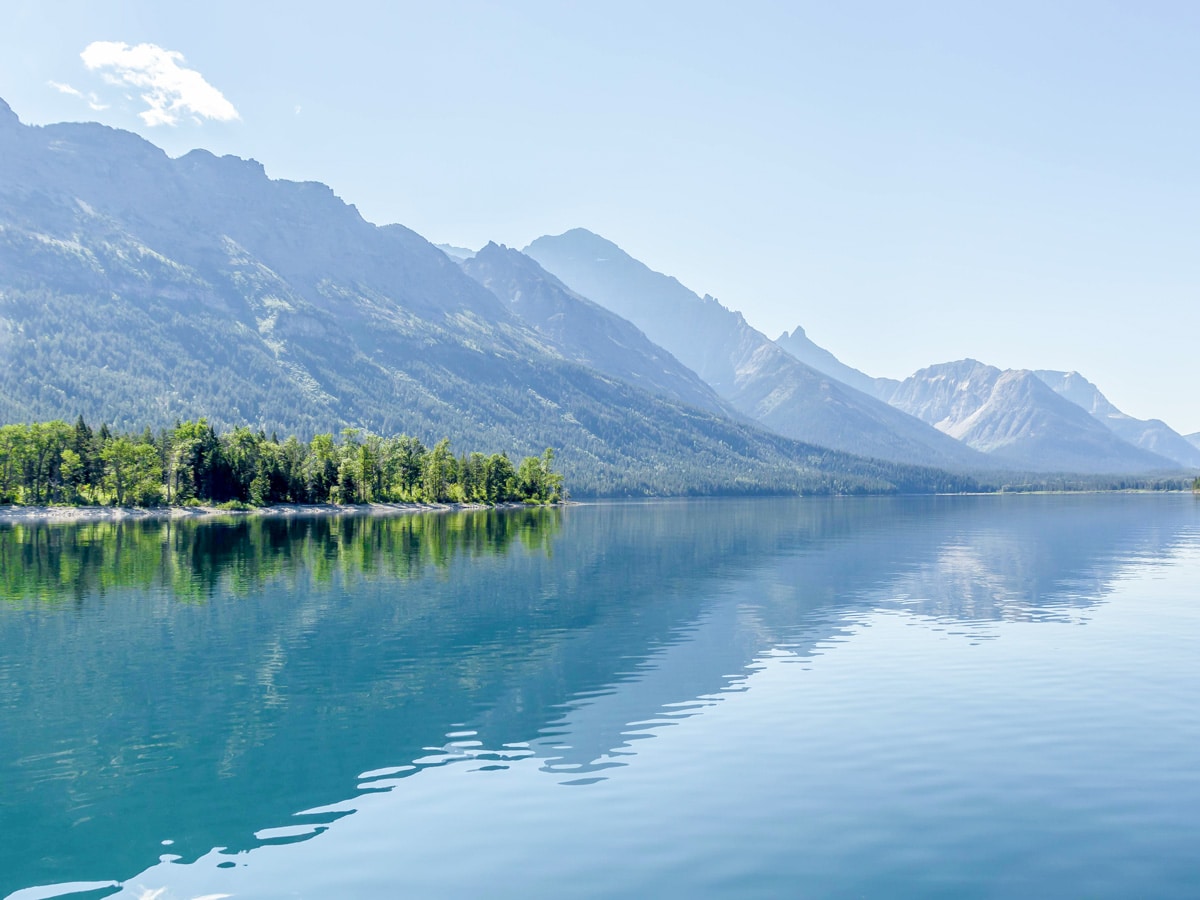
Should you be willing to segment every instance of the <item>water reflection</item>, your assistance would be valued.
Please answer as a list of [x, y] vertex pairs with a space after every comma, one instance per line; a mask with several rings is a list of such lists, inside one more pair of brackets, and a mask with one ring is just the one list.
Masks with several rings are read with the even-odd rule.
[[527, 549], [547, 550], [561, 523], [561, 509], [530, 508], [519, 510], [490, 510], [394, 516], [361, 515], [273, 517], [231, 517], [225, 520], [158, 520], [96, 521], [74, 525], [44, 521], [0, 525], [0, 599], [15, 603], [81, 601], [105, 597], [110, 591], [128, 589], [166, 589], [176, 601], [203, 601], [222, 590], [243, 595], [278, 577], [303, 575], [319, 582], [329, 582], [335, 572], [401, 579], [419, 578], [430, 567], [445, 569], [456, 556], [471, 558], [505, 553], [516, 540]]
[[820, 652], [870, 609], [894, 608], [979, 629], [1002, 619], [1070, 620], [1100, 601], [1128, 561], [1161, 561], [1196, 533], [1196, 506], [1179, 497], [1000, 497], [664, 503], [402, 517], [0, 528], [0, 831], [11, 837], [0, 845], [0, 892], [49, 882], [128, 878], [168, 851], [190, 861], [219, 846], [234, 851], [313, 837], [354, 806], [338, 802], [362, 792], [386, 790], [428, 767], [460, 764], [495, 772], [530, 758], [563, 784], [585, 787], [632, 760], [638, 740], [743, 688], [748, 667], [780, 647], [802, 656]]

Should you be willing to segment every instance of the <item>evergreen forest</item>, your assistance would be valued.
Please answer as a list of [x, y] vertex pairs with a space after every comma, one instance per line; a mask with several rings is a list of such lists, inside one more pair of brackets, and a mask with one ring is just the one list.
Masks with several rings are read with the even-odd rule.
[[284, 440], [243, 426], [221, 434], [205, 419], [178, 423], [156, 434], [148, 428], [140, 433], [113, 432], [106, 424], [94, 429], [80, 416], [73, 426], [61, 420], [0, 426], [0, 504], [155, 506], [218, 505], [233, 509], [285, 504], [398, 502], [495, 504], [508, 502], [553, 503], [565, 498], [562, 476], [553, 470], [554, 450], [513, 463], [505, 453], [464, 453], [456, 456], [445, 437], [430, 448], [411, 435], [383, 437], [356, 429], [345, 429], [339, 437], [324, 432], [303, 443], [293, 435]]

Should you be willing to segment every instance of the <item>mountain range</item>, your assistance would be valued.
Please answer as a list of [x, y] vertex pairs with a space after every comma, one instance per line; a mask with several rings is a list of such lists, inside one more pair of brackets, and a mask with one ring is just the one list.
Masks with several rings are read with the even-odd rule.
[[[835, 355], [811, 341], [801, 327], [776, 339], [779, 345], [809, 365], [917, 416], [981, 450], [1010, 459], [1014, 465], [1044, 471], [1128, 471], [1151, 466], [1159, 468], [1200, 468], [1200, 434], [1184, 437], [1160, 420], [1139, 420], [1120, 411], [1093, 384], [1077, 372], [1004, 370], [967, 360], [927, 367], [902, 382], [893, 379], [872, 377], [841, 362]], [[1087, 413], [1120, 441], [1116, 443], [1074, 412], [1053, 401], [1044, 391], [1027, 380], [1032, 376], [1047, 384], [1053, 391]], [[946, 391], [951, 380], [960, 388], [952, 401]], [[1048, 445], [1054, 441], [1062, 445], [1055, 451]], [[1132, 453], [1134, 447], [1152, 455]], [[951, 414], [945, 407], [950, 402], [955, 408]], [[936, 417], [933, 410], [947, 414]]]
[[889, 402], [982, 452], [1000, 455], [1019, 466], [1033, 470], [1075, 472], [1104, 472], [1166, 470], [1178, 467], [1173, 461], [1129, 444], [1075, 403], [1057, 393], [1033, 372], [1022, 370], [1003, 370], [968, 359], [924, 368], [899, 384], [889, 398]]
[[1200, 448], [1158, 419], [1140, 420], [1126, 414], [1112, 404], [1097, 387], [1077, 372], [1065, 372], [1049, 370], [1035, 370], [1034, 374], [1062, 396], [1086, 411], [1120, 437], [1133, 445], [1157, 454], [1185, 467], [1200, 468]]
[[[700, 296], [583, 228], [537, 239], [523, 252], [492, 243], [478, 251], [431, 243], [403, 225], [371, 225], [324, 184], [269, 179], [260, 163], [198, 150], [173, 159], [139, 136], [93, 123], [26, 126], [0, 99], [0, 422], [84, 417], [125, 428], [162, 427], [185, 417], [305, 435], [354, 427], [526, 454], [552, 445], [576, 495], [958, 489], [976, 485], [969, 475], [1008, 470], [1140, 472], [1196, 465], [1200, 452], [1182, 462], [1180, 446], [1193, 446], [1160, 422], [1138, 423], [1091, 396], [1088, 413], [1066, 399], [1087, 394], [1079, 380], [1046, 371], [1027, 381], [973, 370], [971, 400], [938, 398], [946, 379], [927, 371], [901, 383], [854, 371], [808, 339], [801, 328], [773, 342], [711, 296]], [[1054, 413], [1020, 420], [1020, 408], [1034, 400]]]
[[[1160, 422], [1141, 422], [1118, 412], [1106, 401], [1082, 416], [1072, 397], [1060, 398], [1035, 373], [984, 367], [972, 361], [928, 368], [903, 381], [872, 377], [847, 365], [809, 339], [801, 326], [772, 342], [710, 296], [699, 297], [671, 277], [653, 271], [610, 242], [581, 228], [537, 239], [524, 250], [572, 288], [629, 319], [703, 377], [740, 412], [774, 431], [832, 447], [904, 462], [922, 462], [956, 468], [1095, 473], [1165, 471], [1200, 466], [1187, 441]], [[951, 397], [945, 393], [951, 368], [977, 368], [970, 387]], [[926, 423], [927, 430], [913, 428], [912, 418]], [[963, 446], [976, 452], [964, 457]]]
[[673, 278], [652, 270], [609, 241], [582, 228], [540, 238], [523, 250], [572, 289], [636, 324], [652, 340], [667, 349], [741, 413], [777, 433], [841, 450], [903, 463], [974, 469], [994, 468], [992, 461], [935, 429], [797, 360], [746, 322], [742, 314], [726, 308], [710, 296], [700, 297]]
[[657, 383], [647, 367], [612, 375], [579, 360], [600, 364], [600, 334], [555, 337], [554, 312], [527, 294], [516, 304], [483, 286], [440, 250], [403, 225], [372, 226], [323, 184], [270, 180], [259, 163], [197, 150], [175, 159], [136, 135], [92, 123], [26, 126], [0, 102], [0, 422], [84, 417], [126, 428], [158, 427], [203, 415], [222, 427], [244, 424], [303, 435], [350, 427], [452, 440], [478, 448], [526, 455], [551, 445], [575, 494], [707, 493], [764, 491], [925, 489], [959, 483], [940, 472], [899, 468], [791, 440], [723, 413], [720, 399], [671, 359], [578, 298], [545, 300], [565, 303], [581, 331], [604, 320], [610, 346], [629, 340], [626, 362], [661, 366]]

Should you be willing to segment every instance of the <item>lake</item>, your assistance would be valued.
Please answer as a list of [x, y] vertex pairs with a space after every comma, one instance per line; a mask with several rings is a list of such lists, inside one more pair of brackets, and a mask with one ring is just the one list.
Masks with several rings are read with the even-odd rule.
[[401, 516], [0, 526], [0, 894], [15, 898], [382, 897], [1194, 897], [1200, 895], [1200, 500], [1179, 494], [906, 498], [703, 500]]

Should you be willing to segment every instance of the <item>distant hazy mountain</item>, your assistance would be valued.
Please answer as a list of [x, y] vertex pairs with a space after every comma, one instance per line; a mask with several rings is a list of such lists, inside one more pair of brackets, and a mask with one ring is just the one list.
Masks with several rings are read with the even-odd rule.
[[1200, 467], [1200, 448], [1159, 420], [1139, 420], [1120, 411], [1101, 393], [1097, 387], [1077, 372], [1065, 372], [1049, 370], [1036, 370], [1035, 374], [1059, 394], [1081, 407], [1123, 439], [1134, 445], [1172, 460], [1182, 466], [1196, 468]]
[[791, 334], [785, 331], [780, 337], [776, 339], [776, 343], [797, 359], [813, 368], [858, 390], [885, 401], [900, 383], [894, 379], [872, 377], [843, 363], [830, 352], [813, 342], [806, 334], [802, 327], [797, 326]]
[[899, 462], [965, 468], [983, 468], [992, 462], [917, 420], [802, 363], [744, 321], [743, 317], [708, 296], [701, 298], [673, 278], [651, 270], [609, 241], [580, 228], [558, 236], [538, 238], [524, 251], [573, 290], [633, 322], [650, 338], [694, 371], [739, 411], [783, 435], [845, 451]]
[[524, 322], [441, 251], [402, 225], [374, 227], [324, 185], [270, 180], [259, 163], [197, 151], [174, 160], [136, 135], [91, 123], [27, 127], [0, 100], [0, 421], [84, 417], [128, 428], [169, 426], [175, 419], [205, 416], [222, 427], [242, 424], [304, 435], [355, 425], [384, 433], [410, 432], [430, 441], [448, 435], [459, 448], [531, 453], [552, 445], [575, 493], [698, 493], [934, 486], [943, 476], [864, 461], [791, 441], [695, 407], [666, 400], [574, 361], [577, 354]]
[[651, 342], [634, 324], [573, 292], [531, 258], [513, 249], [490, 243], [472, 257], [462, 261], [463, 270], [509, 304], [514, 313], [552, 340], [557, 348], [574, 360], [656, 394], [722, 415], [737, 415], [706, 383], [664, 349]]
[[1194, 446], [1200, 449], [1200, 432], [1196, 432], [1184, 436], [1186, 440]]
[[456, 261], [459, 262], [472, 258], [476, 252], [469, 249], [443, 243], [434, 245]]
[[[1081, 407], [1125, 441], [1184, 467], [1200, 467], [1200, 444], [1194, 444], [1159, 420], [1139, 420], [1129, 416], [1113, 406], [1095, 386], [1077, 372], [1063, 372], [1048, 370], [1037, 370], [1032, 373], [1062, 396]], [[789, 335], [786, 331], [775, 341], [795, 357], [816, 369], [881, 400], [890, 401], [901, 386], [901, 381], [884, 378], [874, 378], [841, 362], [837, 357], [808, 338], [803, 328], [798, 327]], [[907, 388], [901, 403], [894, 404], [907, 411], [911, 402]], [[1012, 377], [1005, 380], [1004, 390], [1012, 390]], [[1000, 449], [1001, 454], [1011, 455], [1012, 449]], [[971, 446], [985, 447], [983, 442]]]
[[969, 359], [927, 367], [898, 385], [889, 402], [980, 451], [995, 454], [1031, 470], [1118, 473], [1177, 469], [1178, 465], [1171, 460], [1127, 443], [1074, 403], [1059, 395], [1035, 374], [1026, 370], [1002, 370]]

